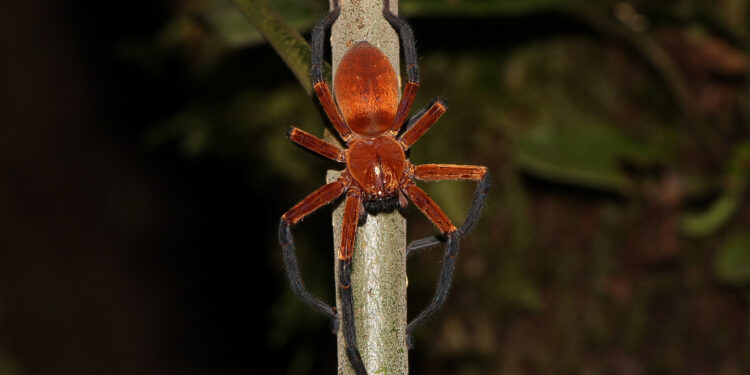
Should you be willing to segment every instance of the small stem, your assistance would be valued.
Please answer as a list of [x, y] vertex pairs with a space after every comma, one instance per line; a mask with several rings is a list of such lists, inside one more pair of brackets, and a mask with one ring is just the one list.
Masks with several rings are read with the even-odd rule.
[[[355, 323], [359, 349], [369, 374], [408, 374], [408, 351], [405, 340], [406, 314], [406, 220], [396, 211], [388, 213], [380, 213], [374, 216], [368, 214], [367, 223], [358, 229], [352, 263], [352, 283], [354, 301]], [[382, 15], [382, 0], [340, 0], [341, 14], [338, 20], [333, 26], [331, 36], [333, 71], [334, 76], [339, 62], [348, 49], [359, 41], [365, 40], [381, 49], [390, 60], [395, 70], [399, 73], [399, 37]], [[355, 375], [345, 351], [345, 344], [341, 329], [338, 331], [338, 375]], [[343, 205], [340, 205], [333, 213], [334, 246], [334, 260], [338, 259]], [[338, 291], [338, 275], [336, 275], [337, 307], [341, 312], [341, 303]], [[339, 172], [329, 171], [327, 180], [335, 179]], [[395, 13], [399, 2], [391, 0], [392, 9]], [[333, 136], [328, 132], [328, 141]]]
[[310, 47], [306, 40], [297, 32], [279, 12], [275, 10], [267, 0], [234, 0], [235, 3], [250, 21], [266, 39], [292, 71], [308, 94], [312, 94], [312, 86], [309, 73], [310, 69]]

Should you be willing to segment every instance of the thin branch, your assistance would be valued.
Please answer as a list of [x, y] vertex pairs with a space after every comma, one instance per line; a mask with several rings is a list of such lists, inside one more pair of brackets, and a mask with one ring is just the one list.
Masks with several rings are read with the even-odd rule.
[[[368, 216], [366, 224], [358, 229], [352, 264], [352, 286], [354, 298], [355, 323], [359, 349], [369, 374], [408, 374], [408, 352], [405, 339], [406, 317], [406, 220], [396, 211]], [[366, 40], [381, 49], [388, 57], [395, 70], [399, 73], [399, 43], [397, 34], [382, 16], [382, 0], [341, 0], [341, 15], [333, 27], [331, 39], [334, 73], [340, 59], [355, 42]], [[339, 329], [338, 341], [339, 375], [355, 375], [346, 355], [344, 338]], [[334, 242], [334, 261], [337, 257], [340, 240], [343, 204], [334, 211], [333, 218]], [[391, 0], [392, 11], [397, 11], [398, 2]], [[327, 178], [335, 178], [337, 172], [329, 171]], [[341, 301], [337, 291], [337, 306], [340, 310]]]
[[234, 0], [234, 2], [277, 52], [299, 81], [302, 86], [308, 94], [312, 94], [312, 86], [309, 73], [310, 67], [311, 48], [307, 42], [288, 22], [283, 16], [271, 6], [267, 0]]

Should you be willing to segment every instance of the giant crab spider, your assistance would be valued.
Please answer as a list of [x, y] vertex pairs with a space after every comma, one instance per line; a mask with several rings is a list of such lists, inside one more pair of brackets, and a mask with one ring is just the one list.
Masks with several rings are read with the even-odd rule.
[[[367, 374], [356, 343], [351, 282], [351, 261], [359, 218], [365, 211], [374, 212], [405, 208], [409, 199], [439, 230], [441, 234], [412, 242], [406, 248], [407, 255], [416, 250], [446, 242], [441, 270], [433, 300], [406, 326], [407, 342], [411, 347], [411, 333], [443, 306], [449, 291], [461, 237], [471, 230], [478, 218], [491, 182], [486, 166], [439, 164], [412, 165], [404, 153], [447, 111], [443, 100], [435, 100], [409, 120], [405, 130], [401, 131], [419, 86], [419, 73], [414, 37], [408, 24], [390, 11], [389, 0], [384, 0], [383, 16], [399, 34], [406, 63], [407, 82], [400, 100], [397, 75], [384, 53], [365, 40], [351, 47], [341, 60], [334, 81], [336, 102], [322, 74], [324, 35], [341, 13], [338, 0], [334, 0], [332, 9], [314, 28], [312, 34], [312, 62], [311, 77], [316, 95], [333, 126], [347, 146], [343, 149], [294, 127], [289, 129], [288, 136], [295, 143], [325, 157], [344, 164], [345, 168], [338, 179], [318, 189], [282, 215], [279, 228], [279, 239], [283, 252], [284, 265], [293, 292], [303, 301], [332, 319], [335, 327], [340, 326], [344, 333], [348, 358], [358, 375]], [[340, 249], [338, 254], [339, 286], [342, 301], [341, 322], [336, 308], [315, 297], [305, 288], [298, 265], [291, 228], [308, 215], [343, 195], [345, 199]], [[423, 181], [469, 180], [478, 182], [468, 216], [461, 227], [456, 227], [435, 202], [415, 184], [414, 179]]]

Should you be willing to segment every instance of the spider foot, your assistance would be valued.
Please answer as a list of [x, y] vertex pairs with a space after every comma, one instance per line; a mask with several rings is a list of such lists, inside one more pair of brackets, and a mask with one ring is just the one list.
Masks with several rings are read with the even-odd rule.
[[413, 338], [413, 337], [411, 333], [406, 333], [405, 338], [407, 350], [409, 350], [413, 349], [413, 343], [414, 345]]
[[368, 216], [368, 214], [366, 211], [362, 211], [364, 212], [360, 213], [357, 226], [360, 227], [366, 224]]
[[340, 324], [340, 320], [338, 314], [335, 315], [337, 316], [332, 317], [330, 321], [331, 323], [331, 332], [333, 335], [337, 335], [339, 330]]
[[337, 335], [340, 325], [340, 320], [339, 318], [340, 316], [337, 310], [337, 306], [331, 306], [331, 312], [329, 316], [330, 318], [331, 332], [333, 335]]

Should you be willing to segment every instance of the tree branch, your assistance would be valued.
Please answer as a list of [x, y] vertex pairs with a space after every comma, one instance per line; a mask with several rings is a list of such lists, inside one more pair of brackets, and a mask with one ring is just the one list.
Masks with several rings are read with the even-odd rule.
[[[389, 213], [381, 213], [375, 216], [368, 215], [367, 223], [358, 229], [352, 263], [352, 282], [356, 329], [359, 348], [365, 365], [370, 374], [408, 374], [408, 350], [405, 343], [406, 311], [406, 220], [396, 211]], [[388, 57], [395, 70], [399, 72], [399, 41], [396, 33], [382, 16], [382, 0], [340, 0], [341, 15], [333, 27], [331, 39], [333, 57], [332, 61], [334, 76], [339, 62], [348, 49], [358, 41], [365, 40], [381, 49]], [[340, 328], [338, 336], [338, 375], [354, 375], [353, 370], [346, 355], [344, 339]], [[334, 263], [337, 258], [340, 241], [343, 205], [339, 205], [333, 215], [334, 245]], [[326, 180], [335, 179], [339, 173], [330, 170]], [[399, 2], [391, 0], [392, 9], [395, 13]], [[337, 307], [341, 312], [341, 301], [337, 289]]]

